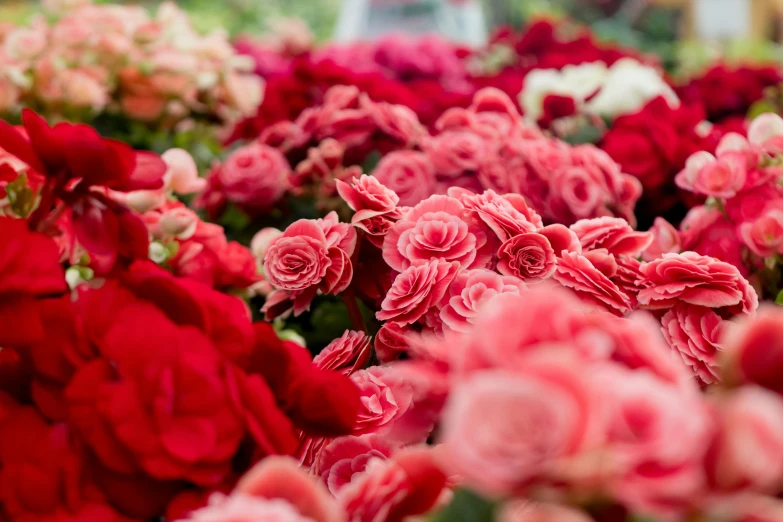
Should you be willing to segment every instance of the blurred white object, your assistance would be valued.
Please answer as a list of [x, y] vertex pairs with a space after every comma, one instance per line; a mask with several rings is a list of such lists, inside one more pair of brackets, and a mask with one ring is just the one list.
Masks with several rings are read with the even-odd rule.
[[405, 33], [416, 35], [437, 33], [452, 41], [474, 46], [480, 46], [486, 43], [487, 35], [483, 9], [479, 0], [343, 0], [335, 32], [335, 40], [340, 41], [369, 40], [376, 39], [390, 33]]
[[697, 35], [702, 38], [711, 40], [742, 39], [750, 36], [751, 20], [751, 0], [694, 0], [694, 16]]

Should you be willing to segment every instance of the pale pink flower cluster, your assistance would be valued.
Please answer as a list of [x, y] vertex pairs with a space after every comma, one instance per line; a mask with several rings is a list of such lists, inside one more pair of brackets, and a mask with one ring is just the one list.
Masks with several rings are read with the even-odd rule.
[[[536, 130], [525, 125], [513, 102], [499, 90], [490, 88], [479, 91], [468, 109], [451, 108], [440, 117], [431, 132], [422, 125], [413, 111], [404, 106], [373, 101], [355, 87], [337, 86], [327, 91], [323, 104], [307, 109], [295, 122], [285, 121], [271, 126], [258, 138], [261, 144], [278, 149], [294, 168], [289, 182], [292, 193], [313, 195], [319, 207], [327, 211], [336, 209], [337, 180], [349, 182], [361, 174], [361, 163], [375, 151], [381, 155], [371, 174], [396, 194], [401, 205], [413, 206], [434, 194], [446, 194], [450, 187], [460, 187], [476, 192], [490, 189], [500, 194], [520, 194], [539, 211], [545, 222], [570, 224], [580, 219], [615, 215], [634, 223], [634, 207], [641, 194], [641, 185], [635, 177], [621, 173], [618, 165], [606, 154], [592, 145], [570, 146], [558, 140], [544, 137]], [[202, 205], [215, 215], [222, 213], [226, 200], [246, 208], [246, 195], [270, 186], [270, 173], [280, 169], [271, 169], [243, 174], [241, 181], [225, 180], [215, 174]], [[283, 191], [286, 183], [278, 175], [275, 187]], [[228, 168], [239, 161], [231, 155], [224, 165]], [[233, 155], [247, 155], [244, 147]]]
[[94, 6], [88, 1], [48, 3], [54, 17], [52, 23], [40, 15], [29, 24], [0, 33], [0, 114], [14, 114], [22, 105], [35, 107], [51, 117], [93, 116], [106, 112], [145, 122], [171, 127], [187, 119], [218, 120], [227, 125], [254, 114], [263, 97], [263, 81], [251, 73], [252, 64], [235, 52], [223, 31], [202, 36], [193, 28], [187, 15], [171, 2], [163, 3], [152, 16], [143, 7], [107, 4]]

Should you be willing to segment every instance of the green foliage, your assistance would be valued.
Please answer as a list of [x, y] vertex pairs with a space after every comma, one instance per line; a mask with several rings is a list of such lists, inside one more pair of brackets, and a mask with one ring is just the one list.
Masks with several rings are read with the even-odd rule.
[[777, 295], [775, 301], [776, 304], [779, 305], [783, 305], [783, 290], [781, 290]]
[[487, 499], [470, 490], [461, 488], [455, 491], [453, 499], [451, 503], [431, 518], [431, 522], [493, 522], [496, 508], [497, 506], [496, 502]]
[[29, 185], [26, 173], [21, 173], [16, 179], [8, 183], [5, 188], [11, 208], [16, 215], [24, 218], [28, 217], [33, 210], [36, 204], [36, 197]]

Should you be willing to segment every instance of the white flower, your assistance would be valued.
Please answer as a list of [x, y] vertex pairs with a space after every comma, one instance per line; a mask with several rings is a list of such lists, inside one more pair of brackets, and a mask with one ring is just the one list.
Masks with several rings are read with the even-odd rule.
[[672, 108], [679, 106], [679, 100], [673, 90], [664, 80], [655, 68], [640, 63], [630, 58], [623, 58], [615, 63], [609, 70], [602, 87], [596, 96], [586, 104], [586, 108], [591, 112], [607, 118], [612, 118], [625, 114], [629, 114], [639, 110], [652, 99], [662, 95]]

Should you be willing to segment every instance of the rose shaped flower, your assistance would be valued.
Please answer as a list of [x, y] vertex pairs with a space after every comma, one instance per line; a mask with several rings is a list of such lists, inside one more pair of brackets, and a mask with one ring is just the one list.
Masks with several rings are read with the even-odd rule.
[[[288, 293], [284, 298], [293, 300], [294, 313], [298, 314], [308, 308], [311, 300], [319, 290], [325, 293], [340, 293], [349, 285], [353, 271], [350, 259], [356, 241], [355, 232], [337, 226], [331, 218], [317, 221], [300, 220], [289, 226], [283, 233], [270, 244], [264, 259], [264, 273], [273, 286]], [[271, 306], [265, 305], [265, 311], [271, 310]], [[340, 243], [349, 250], [340, 249]], [[271, 303], [278, 304], [274, 299]]]
[[373, 102], [367, 97], [363, 97], [362, 102], [367, 108], [371, 118], [380, 131], [397, 141], [407, 146], [414, 144], [419, 141], [421, 137], [426, 135], [427, 132], [420, 122], [415, 112], [408, 107], [401, 105], [384, 102]]
[[415, 263], [426, 262], [434, 258], [458, 262], [462, 268], [480, 268], [486, 265], [492, 254], [488, 247], [488, 238], [486, 229], [466, 216], [465, 207], [457, 200], [447, 196], [435, 195], [423, 201], [408, 211], [389, 231], [384, 238], [383, 249], [384, 260], [394, 269], [401, 272]]
[[728, 328], [724, 340], [727, 357], [723, 367], [725, 379], [732, 383], [752, 383], [774, 391], [783, 396], [783, 383], [779, 377], [783, 368], [783, 311], [776, 306], [766, 305], [761, 308], [754, 318], [746, 318], [737, 325]]
[[272, 242], [283, 234], [281, 230], [271, 227], [267, 227], [258, 231], [253, 237], [250, 244], [250, 249], [252, 253], [257, 259], [262, 260]]
[[661, 320], [663, 334], [670, 346], [679, 353], [684, 363], [692, 369], [694, 374], [704, 383], [711, 384], [719, 380], [719, 367], [718, 360], [719, 354], [723, 349], [721, 338], [724, 327], [724, 320], [709, 308], [680, 303], [676, 305], [665, 314]]
[[381, 304], [381, 310], [376, 313], [377, 319], [383, 321], [394, 321], [403, 324], [413, 324], [421, 318], [444, 297], [449, 286], [459, 270], [459, 263], [436, 259], [431, 261], [411, 266], [398, 275], [389, 291]]
[[354, 434], [359, 435], [369, 433], [388, 433], [392, 426], [393, 422], [403, 416], [412, 407], [413, 390], [411, 386], [404, 382], [387, 368], [375, 366], [368, 369], [355, 372], [350, 379], [359, 387], [362, 405], [357, 422], [354, 428]]
[[713, 440], [705, 463], [711, 488], [718, 491], [731, 492], [744, 489], [762, 491], [772, 491], [778, 487], [783, 476], [783, 398], [776, 394], [762, 388], [753, 386], [746, 386], [738, 389], [717, 403], [718, 424], [719, 428]]
[[486, 269], [474, 269], [460, 272], [451, 284], [447, 296], [447, 302], [440, 311], [440, 317], [446, 327], [452, 330], [460, 332], [469, 331], [481, 309], [491, 298], [501, 293], [521, 293], [526, 287], [517, 277], [504, 277]]
[[525, 141], [519, 144], [520, 151], [522, 155], [526, 160], [528, 167], [537, 178], [545, 182], [549, 181], [554, 172], [558, 171], [562, 167], [567, 166], [571, 164], [568, 145], [563, 142], [553, 139], [538, 139]]
[[555, 272], [557, 265], [555, 253], [548, 239], [543, 235], [536, 233], [525, 233], [513, 237], [504, 242], [499, 248], [497, 270], [504, 275], [517, 277], [528, 282], [536, 282], [548, 278]]
[[387, 460], [398, 449], [392, 444], [374, 434], [358, 436], [346, 436], [335, 439], [322, 448], [317, 457], [311, 470], [315, 474], [320, 477], [332, 494], [336, 496], [343, 487], [351, 482], [354, 476], [366, 471], [369, 461], [373, 459]]
[[370, 357], [370, 340], [364, 332], [346, 330], [344, 334], [327, 345], [319, 354], [314, 357], [313, 362], [317, 367], [327, 370], [346, 370], [350, 372], [363, 367]]
[[436, 176], [434, 168], [427, 154], [415, 151], [394, 151], [382, 157], [372, 174], [379, 180], [382, 185], [394, 191], [399, 197], [399, 204], [405, 206], [413, 206], [435, 193]]
[[430, 511], [434, 508], [441, 498], [447, 484], [447, 477], [439, 467], [431, 450], [420, 448], [408, 448], [396, 454], [386, 461], [374, 459], [369, 462], [365, 473], [358, 475], [354, 481], [341, 489], [337, 500], [347, 515], [347, 519], [359, 522], [371, 522], [381, 520], [405, 520]]
[[288, 187], [288, 176], [291, 169], [285, 157], [276, 149], [259, 143], [253, 143], [235, 150], [217, 171], [216, 175], [224, 194], [227, 199], [255, 213], [266, 211], [274, 205], [283, 195]]
[[466, 172], [474, 171], [478, 169], [487, 151], [487, 145], [483, 138], [476, 133], [466, 130], [453, 130], [444, 132], [425, 142], [423, 146], [438, 174], [447, 177], [457, 177]]
[[660, 217], [656, 217], [652, 226], [649, 231], [652, 235], [653, 239], [649, 246], [642, 253], [642, 258], [646, 261], [651, 261], [659, 258], [668, 253], [679, 253], [681, 249], [681, 242], [679, 232], [667, 221]]
[[561, 224], [553, 224], [539, 229], [537, 232], [547, 238], [551, 246], [557, 257], [560, 257], [564, 251], [582, 254], [582, 247], [578, 237], [571, 229]]
[[652, 309], [670, 308], [678, 301], [711, 308], [734, 307], [745, 313], [752, 313], [758, 307], [758, 298], [755, 292], [734, 266], [693, 252], [687, 252], [680, 254], [665, 254], [662, 258], [641, 265], [642, 278], [638, 281], [641, 288], [638, 296], [639, 304]]
[[717, 159], [707, 151], [699, 151], [688, 158], [685, 167], [675, 178], [676, 185], [685, 190], [719, 198], [731, 198], [744, 187], [747, 177], [747, 168], [745, 155], [741, 152], [729, 152], [721, 154]]
[[489, 189], [482, 194], [473, 194], [472, 192], [450, 189], [449, 196], [457, 197], [468, 210], [486, 224], [497, 236], [500, 241], [504, 241], [513, 236], [528, 232], [534, 232], [537, 228], [544, 227], [540, 216], [528, 206], [524, 199], [520, 195], [509, 194], [501, 196]]
[[393, 191], [382, 184], [377, 177], [363, 175], [359, 178], [352, 179], [350, 184], [340, 180], [336, 181], [337, 191], [349, 206], [353, 210], [360, 216], [358, 220], [377, 215], [385, 214], [394, 210], [399, 203], [399, 197]]
[[[591, 413], [590, 392], [585, 386], [583, 376], [570, 359], [558, 359], [553, 356], [550, 360], [531, 361], [522, 374], [501, 370], [490, 370], [478, 372], [458, 384], [448, 401], [442, 427], [444, 450], [444, 462], [471, 487], [490, 495], [506, 495], [532, 479], [543, 478], [552, 473], [558, 461], [578, 451], [587, 442], [589, 417]], [[546, 430], [539, 429], [544, 425], [548, 426]]]
[[397, 359], [403, 354], [407, 352], [410, 348], [411, 336], [414, 332], [409, 328], [393, 322], [389, 322], [384, 324], [375, 336], [374, 343], [375, 353], [381, 363], [384, 364]]
[[741, 223], [738, 228], [738, 234], [742, 241], [752, 252], [762, 257], [770, 257], [777, 253], [783, 252], [783, 211], [774, 209], [766, 212], [752, 222]]
[[607, 198], [606, 192], [602, 185], [597, 173], [584, 167], [568, 166], [560, 169], [553, 174], [551, 184], [552, 197], [554, 198], [553, 212], [557, 221], [567, 224], [578, 219], [592, 217], [602, 205]]
[[601, 305], [617, 315], [623, 315], [631, 310], [631, 300], [610, 278], [599, 270], [590, 259], [580, 254], [564, 252], [558, 261], [556, 270], [553, 277], [560, 284], [576, 292], [579, 297], [589, 302]]
[[[705, 256], [713, 257], [737, 267], [744, 276], [748, 274], [743, 258], [742, 250], [743, 244], [738, 234], [736, 223], [726, 218], [718, 209], [711, 209], [704, 206], [697, 206], [690, 210], [680, 225], [681, 250], [686, 251], [691, 250]], [[728, 201], [730, 203], [739, 198], [734, 198]]]
[[596, 218], [580, 220], [569, 227], [578, 237], [583, 248], [588, 250], [601, 249], [607, 249], [609, 253], [616, 255], [625, 255], [636, 257], [649, 246], [653, 238], [649, 233], [634, 231], [625, 219], [607, 217]]
[[[617, 465], [614, 476], [610, 478], [609, 487], [614, 497], [619, 499], [634, 512], [644, 512], [660, 518], [678, 519], [689, 509], [694, 495], [701, 494], [704, 480], [702, 466], [712, 429], [710, 416], [698, 390], [692, 383], [672, 383], [664, 381], [649, 373], [606, 366], [591, 376], [603, 395], [597, 399], [607, 406], [606, 431], [608, 453]], [[603, 387], [598, 383], [613, 382], [612, 387]]]

